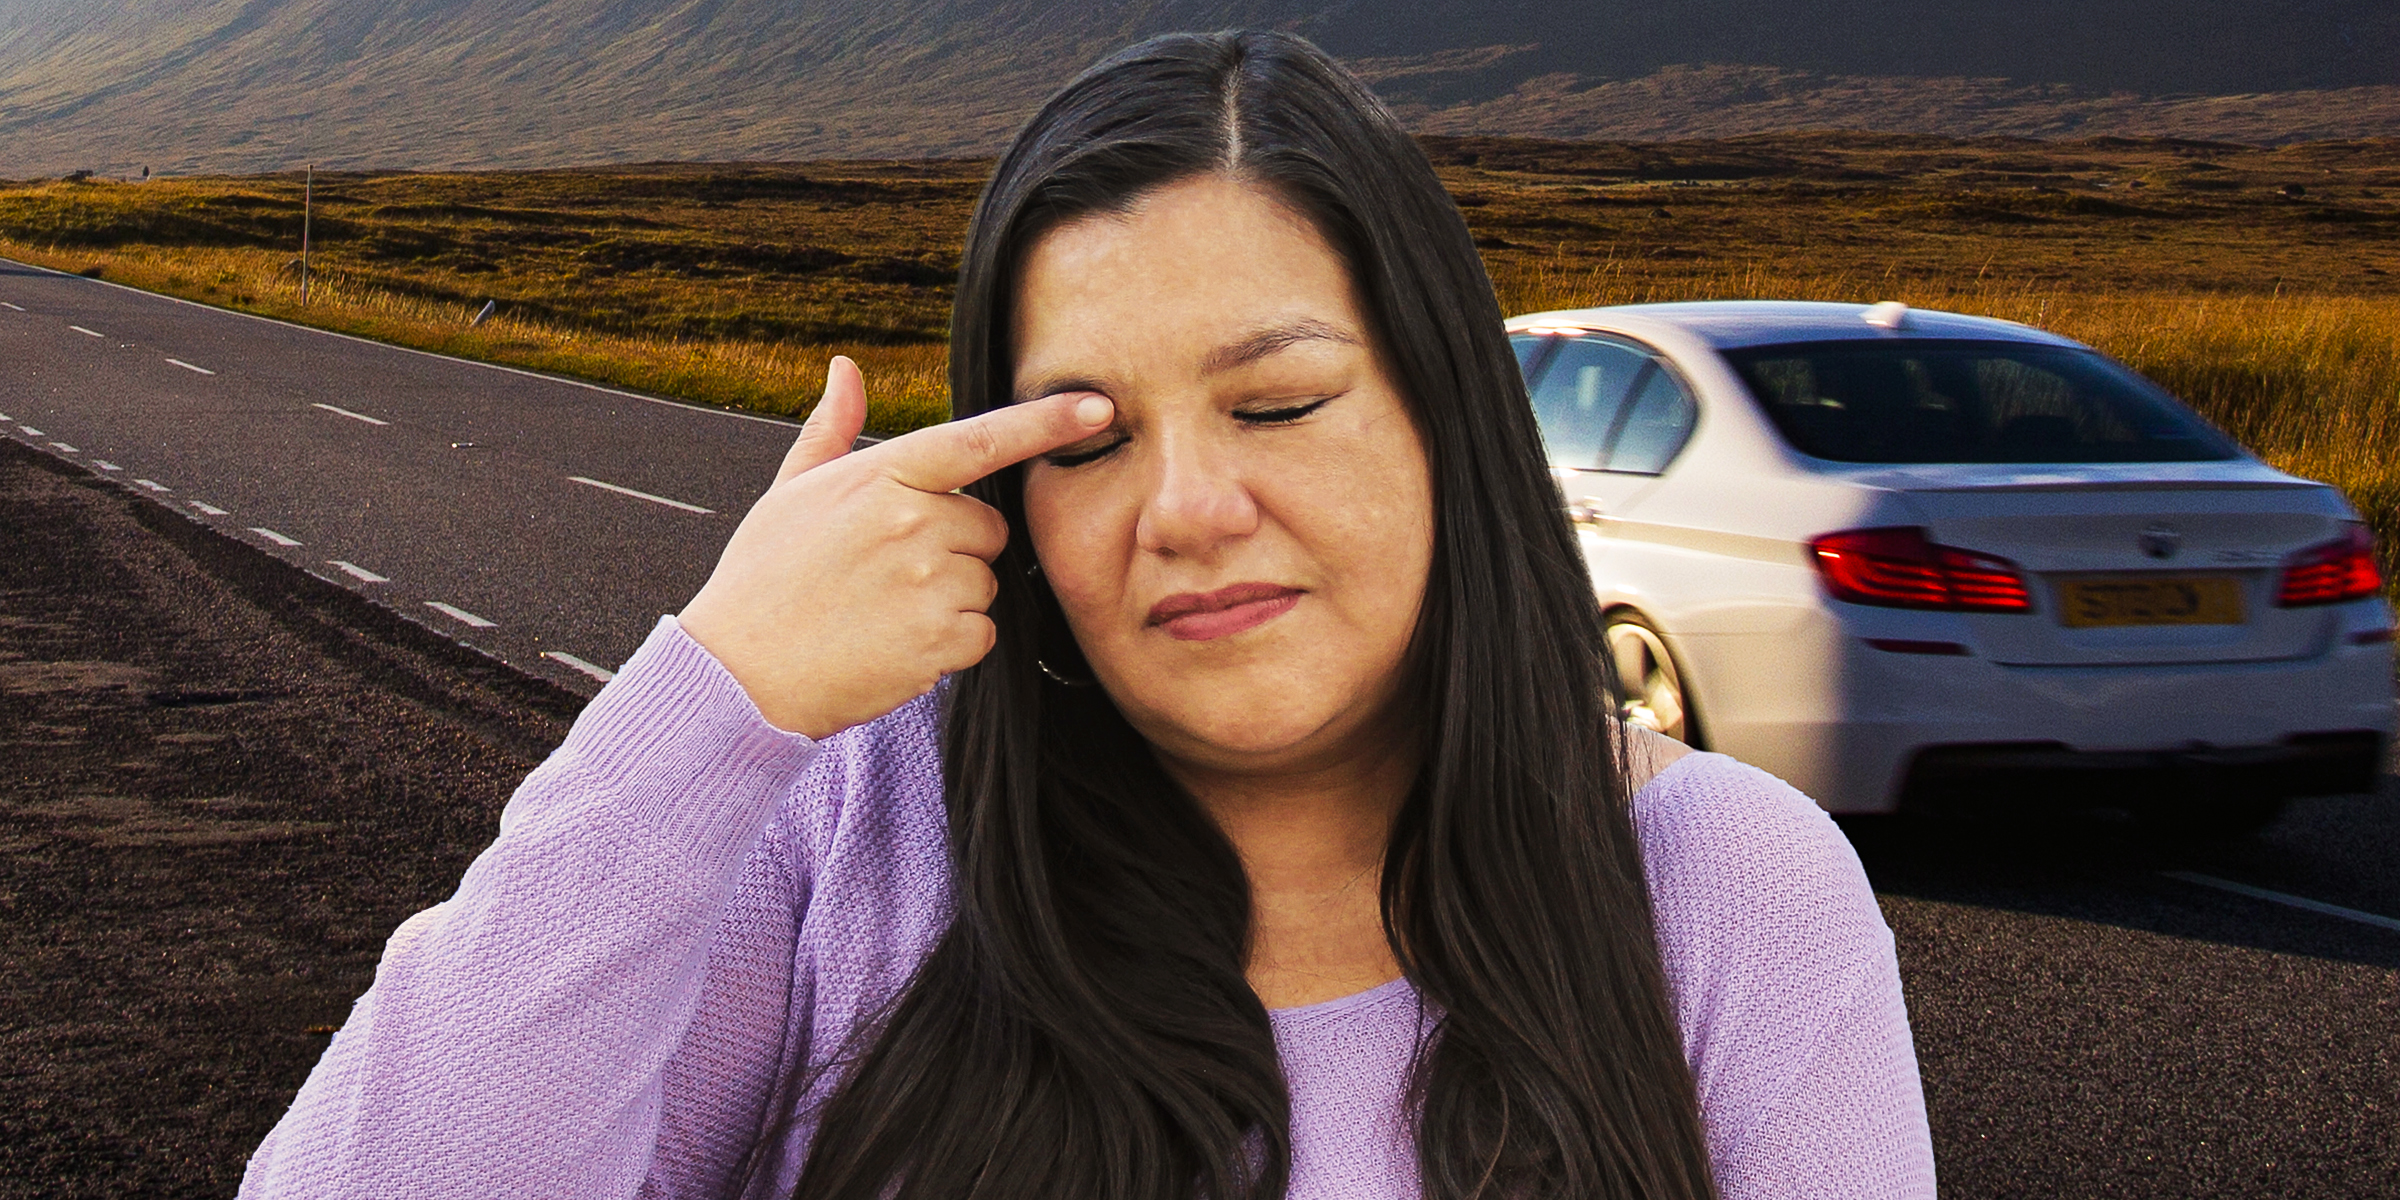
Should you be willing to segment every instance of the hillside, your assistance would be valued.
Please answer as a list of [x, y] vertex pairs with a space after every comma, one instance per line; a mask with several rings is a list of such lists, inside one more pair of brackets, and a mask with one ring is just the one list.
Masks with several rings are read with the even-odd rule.
[[1772, 130], [1839, 128], [1950, 135], [2168, 135], [2265, 143], [2400, 134], [2400, 9], [2385, 0], [2196, 1], [2166, 7], [2144, 0], [1999, 0], [1972, 6], [1893, 6], [1861, 0], [1794, 5], [1762, 0], [1609, 0], [1587, 5], [1331, 0], [662, 0], [413, 0], [156, 0], [103, 6], [84, 0], [0, 0], [0, 178], [88, 169], [111, 175], [280, 170], [308, 161], [339, 168], [539, 167], [653, 160], [777, 160], [989, 154], [1048, 90], [1107, 50], [1160, 30], [1248, 25], [1295, 29], [1355, 63], [1414, 125], [1428, 132], [1648, 139], [1733, 136]]

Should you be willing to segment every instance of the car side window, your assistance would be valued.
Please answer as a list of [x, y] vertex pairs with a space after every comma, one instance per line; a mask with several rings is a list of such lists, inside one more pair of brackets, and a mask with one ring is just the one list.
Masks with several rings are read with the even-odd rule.
[[1603, 469], [1618, 473], [1653, 475], [1662, 473], [1688, 439], [1696, 419], [1696, 404], [1676, 376], [1662, 364], [1654, 364], [1637, 385], [1620, 418], [1620, 427], [1609, 444]]
[[1520, 372], [1530, 389], [1537, 378], [1548, 352], [1560, 339], [1550, 336], [1526, 334], [1513, 335], [1511, 340], [1520, 368]]
[[1531, 398], [1552, 466], [1588, 470], [1603, 469], [1602, 455], [1618, 426], [1625, 399], [1652, 360], [1647, 352], [1629, 343], [1595, 335], [1556, 339], [1560, 343], [1532, 389]]

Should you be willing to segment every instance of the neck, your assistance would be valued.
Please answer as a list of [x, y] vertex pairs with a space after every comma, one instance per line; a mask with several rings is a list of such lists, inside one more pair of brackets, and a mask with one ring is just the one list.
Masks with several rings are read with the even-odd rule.
[[1417, 762], [1393, 748], [1410, 744], [1406, 738], [1374, 738], [1372, 747], [1302, 771], [1254, 776], [1167, 762], [1167, 769], [1219, 824], [1239, 854], [1251, 884], [1253, 919], [1248, 973], [1252, 986], [1270, 1009], [1305, 1005], [1366, 990], [1397, 977], [1399, 970], [1383, 930], [1379, 902], [1382, 862], [1393, 820], [1415, 776]]

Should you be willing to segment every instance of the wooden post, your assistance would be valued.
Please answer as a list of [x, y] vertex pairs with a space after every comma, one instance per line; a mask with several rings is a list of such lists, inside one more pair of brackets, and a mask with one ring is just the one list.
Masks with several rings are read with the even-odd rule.
[[313, 212], [313, 163], [305, 166], [304, 187], [304, 219], [301, 264], [302, 301], [304, 306], [308, 303], [310, 290], [310, 273], [309, 269], [310, 235]]

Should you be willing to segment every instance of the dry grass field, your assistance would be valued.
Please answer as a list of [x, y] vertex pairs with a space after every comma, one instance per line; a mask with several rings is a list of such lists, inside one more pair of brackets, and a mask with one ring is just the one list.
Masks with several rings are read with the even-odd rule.
[[[1509, 311], [1649, 300], [1752, 297], [1883, 300], [2000, 316], [2063, 332], [2123, 358], [2184, 397], [2279, 466], [2343, 485], [2390, 547], [2400, 543], [2400, 140], [2306, 143], [2268, 150], [2214, 143], [2099, 139], [2077, 142], [1852, 135], [1774, 135], [1715, 142], [1633, 144], [1431, 137], [1425, 142], [1469, 220]], [[937, 161], [635, 167], [529, 173], [322, 175], [317, 178], [309, 303], [298, 290], [301, 180], [288, 176], [0, 185], [0, 254], [232, 307], [419, 346], [711, 402], [789, 413], [806, 409], [830, 354], [851, 353], [867, 368], [877, 428], [896, 432], [940, 418], [949, 281], [985, 162]]]
[[[310, 285], [305, 303], [300, 290], [301, 179], [276, 176], [0, 187], [0, 254], [197, 300], [456, 355], [557, 372], [693, 400], [790, 414], [814, 402], [827, 358], [845, 352], [865, 365], [878, 390], [877, 427], [892, 432], [939, 420], [946, 412], [946, 315], [958, 244], [987, 163], [909, 163], [474, 174], [318, 175], [311, 226]], [[487, 302], [497, 303], [489, 320], [473, 322]]]

